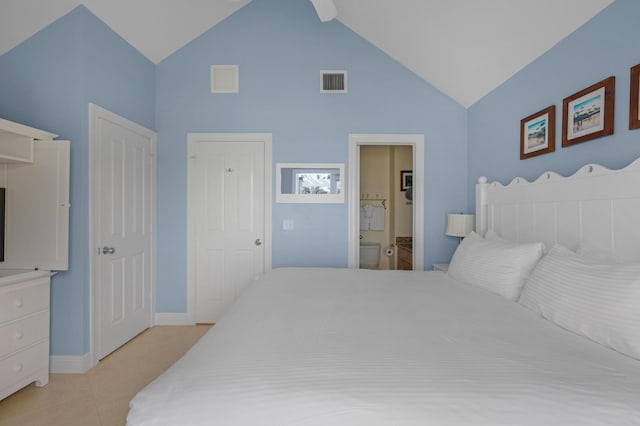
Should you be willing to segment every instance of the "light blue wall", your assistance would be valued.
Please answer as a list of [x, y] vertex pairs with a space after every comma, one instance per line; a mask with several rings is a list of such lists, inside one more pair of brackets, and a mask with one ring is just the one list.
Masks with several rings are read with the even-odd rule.
[[[478, 176], [485, 175], [492, 180], [499, 180], [507, 184], [514, 176], [523, 176], [531, 181], [547, 170], [554, 170], [566, 175], [572, 174], [585, 163], [599, 163], [611, 168], [621, 168], [640, 155], [640, 131], [628, 131], [629, 107], [629, 69], [640, 62], [640, 50], [637, 43], [640, 38], [640, 2], [636, 0], [616, 0], [613, 4], [523, 70], [475, 104], [469, 110], [469, 203], [474, 201], [473, 187]], [[562, 114], [562, 99], [612, 75], [616, 77], [614, 135], [593, 140], [565, 148], [561, 148]], [[520, 119], [553, 104], [556, 104], [556, 152], [525, 160], [519, 160]]]
[[[617, 169], [640, 155], [640, 131], [628, 131], [629, 67], [640, 62], [636, 41], [639, 35], [640, 1], [619, 0], [521, 72], [466, 110], [336, 21], [320, 24], [310, 2], [295, 0], [256, 0], [155, 67], [82, 6], [76, 9], [0, 58], [0, 116], [59, 134], [72, 141], [70, 270], [54, 276], [52, 290], [52, 353], [56, 355], [81, 355], [89, 350], [88, 191], [88, 102], [93, 102], [159, 132], [158, 161], [158, 312], [181, 312], [185, 311], [186, 132], [273, 132], [274, 162], [347, 162], [348, 133], [423, 133], [425, 137], [425, 264], [448, 260], [456, 241], [443, 235], [446, 212], [470, 210], [474, 201], [473, 183], [479, 174], [506, 181], [517, 174], [532, 179], [549, 168], [569, 175], [585, 162], [598, 162]], [[610, 75], [617, 76], [615, 134], [524, 161], [519, 160], [519, 119], [553, 103], [558, 107], [557, 142], [560, 138], [562, 98]], [[346, 266], [347, 205], [314, 205], [274, 204], [273, 266]], [[209, 91], [209, 66], [213, 64], [240, 64], [240, 95], [212, 95]], [[320, 69], [346, 69], [350, 75], [348, 95], [321, 95], [318, 89]], [[294, 219], [294, 232], [282, 232], [282, 219]]]
[[51, 337], [51, 353], [55, 355], [82, 355], [89, 351], [89, 240], [88, 209], [89, 205], [88, 168], [89, 159], [88, 144], [88, 103], [93, 102], [153, 129], [155, 125], [155, 66], [113, 32], [84, 7], [78, 7], [0, 58], [0, 117], [59, 134], [61, 139], [71, 140], [71, 177], [70, 246], [69, 270], [58, 274], [52, 278]]
[[[465, 109], [336, 21], [321, 24], [309, 0], [254, 0], [250, 4], [162, 62], [157, 67], [158, 193], [158, 259], [157, 306], [159, 312], [184, 312], [186, 308], [185, 278], [186, 274], [186, 136], [188, 132], [269, 132], [273, 134], [273, 162], [348, 162], [348, 133], [423, 133], [426, 141], [425, 152], [425, 264], [448, 260], [456, 242], [444, 235], [446, 213], [467, 209], [467, 114]], [[347, 266], [347, 205], [274, 204], [273, 209], [273, 266]], [[240, 94], [210, 94], [209, 67], [213, 64], [238, 64], [240, 71]], [[319, 72], [324, 69], [348, 70], [348, 95], [319, 94]], [[294, 219], [295, 231], [282, 231], [282, 219]]]

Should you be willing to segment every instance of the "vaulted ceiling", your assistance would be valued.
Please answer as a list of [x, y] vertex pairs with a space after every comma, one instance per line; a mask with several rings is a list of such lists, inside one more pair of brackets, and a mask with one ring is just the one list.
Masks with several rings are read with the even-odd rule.
[[[465, 107], [470, 106], [597, 14], [615, 0], [335, 0], [339, 21]], [[247, 4], [252, 0], [0, 0], [0, 55], [5, 53], [80, 4], [84, 5], [112, 29], [153, 62], [157, 63]]]

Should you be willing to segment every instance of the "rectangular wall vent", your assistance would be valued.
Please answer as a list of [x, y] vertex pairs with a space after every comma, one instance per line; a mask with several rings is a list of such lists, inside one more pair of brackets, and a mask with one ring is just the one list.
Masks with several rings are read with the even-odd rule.
[[211, 65], [211, 93], [239, 93], [239, 70], [238, 65]]
[[320, 79], [321, 87], [321, 93], [347, 93], [347, 71], [321, 71]]

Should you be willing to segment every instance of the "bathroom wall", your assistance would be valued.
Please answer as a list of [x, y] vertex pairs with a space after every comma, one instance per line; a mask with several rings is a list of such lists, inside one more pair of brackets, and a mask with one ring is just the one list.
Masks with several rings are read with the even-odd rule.
[[[391, 194], [392, 194], [393, 147], [389, 146], [361, 146], [360, 151], [360, 193], [362, 199], [386, 199], [385, 224], [383, 231], [361, 230], [362, 241], [380, 243], [382, 248], [379, 269], [395, 269], [395, 256], [390, 257], [384, 256], [384, 251], [393, 241], [395, 220], [393, 214]], [[381, 201], [361, 201], [361, 205], [370, 204], [374, 206], [381, 206]]]
[[406, 202], [403, 191], [401, 191], [401, 184], [400, 175], [402, 170], [412, 170], [413, 162], [412, 148], [409, 146], [394, 146], [394, 171], [392, 175], [393, 179], [394, 206], [395, 226], [395, 237], [412, 237], [412, 205]]

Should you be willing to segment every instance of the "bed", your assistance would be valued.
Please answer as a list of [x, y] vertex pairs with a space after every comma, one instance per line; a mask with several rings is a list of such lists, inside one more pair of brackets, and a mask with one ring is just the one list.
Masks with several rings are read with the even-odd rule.
[[130, 404], [128, 425], [640, 425], [640, 236], [634, 221], [640, 208], [640, 161], [616, 172], [590, 164], [567, 179], [549, 172], [530, 184], [519, 177], [506, 186], [481, 180], [477, 187], [477, 233], [465, 238], [453, 257], [449, 272], [380, 271], [321, 268], [284, 268], [272, 270], [248, 286], [219, 322], [183, 358], [136, 395]]

